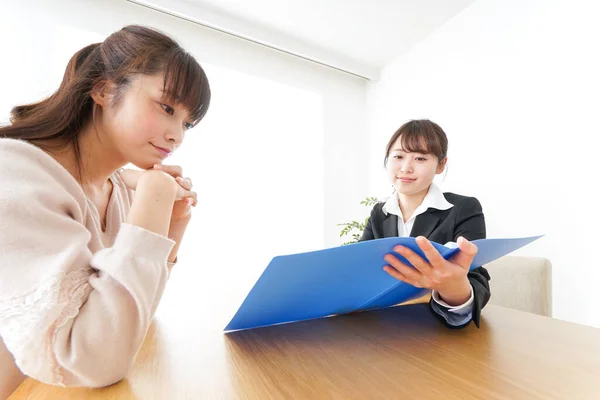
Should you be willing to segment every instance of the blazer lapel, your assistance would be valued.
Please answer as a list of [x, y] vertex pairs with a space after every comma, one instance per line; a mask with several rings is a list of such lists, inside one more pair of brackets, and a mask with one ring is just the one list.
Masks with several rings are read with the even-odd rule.
[[392, 214], [388, 214], [386, 219], [384, 219], [383, 224], [383, 236], [384, 238], [391, 237], [397, 237], [398, 235], [398, 218], [397, 216]]
[[423, 236], [428, 238], [429, 236], [437, 226], [440, 222], [440, 218], [432, 214], [429, 210], [424, 213], [417, 216], [410, 234], [411, 237]]

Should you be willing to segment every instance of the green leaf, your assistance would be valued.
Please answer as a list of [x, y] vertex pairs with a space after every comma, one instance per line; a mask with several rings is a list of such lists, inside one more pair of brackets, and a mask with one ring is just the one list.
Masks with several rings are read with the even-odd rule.
[[[355, 240], [343, 244], [348, 244], [358, 242], [364, 231], [370, 217], [366, 217], [363, 221], [352, 221], [344, 223], [337, 224], [338, 227], [343, 227], [340, 232], [340, 237], [343, 237], [349, 235]], [[378, 198], [370, 196], [372, 197], [366, 197], [364, 200], [360, 201], [360, 204], [366, 206], [370, 206], [374, 205], [378, 203]]]

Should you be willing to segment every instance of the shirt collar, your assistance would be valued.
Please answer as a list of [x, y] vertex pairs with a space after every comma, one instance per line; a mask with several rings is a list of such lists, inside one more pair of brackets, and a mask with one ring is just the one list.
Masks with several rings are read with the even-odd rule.
[[[439, 210], [447, 210], [453, 207], [453, 204], [449, 203], [444, 196], [440, 188], [434, 183], [432, 183], [422, 203], [416, 209], [411, 219], [423, 213], [428, 209], [431, 208]], [[381, 210], [386, 214], [392, 214], [402, 218], [402, 213], [399, 204], [397, 191], [386, 201]]]

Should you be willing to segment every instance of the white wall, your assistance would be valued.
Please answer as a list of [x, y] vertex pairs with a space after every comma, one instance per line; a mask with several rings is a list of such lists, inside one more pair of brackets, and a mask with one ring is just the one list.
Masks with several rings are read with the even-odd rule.
[[381, 80], [368, 89], [369, 175], [369, 194], [380, 196], [390, 193], [381, 164], [385, 145], [393, 132], [406, 120], [414, 118], [429, 118], [439, 123], [449, 136], [449, 171], [443, 185], [444, 190], [479, 197], [487, 217], [488, 237], [509, 237], [544, 233], [546, 237], [515, 254], [548, 257], [553, 264], [554, 294], [554, 314], [558, 318], [600, 327], [596, 289], [600, 284], [600, 263], [595, 254], [600, 215], [597, 211], [599, 200], [596, 196], [599, 146], [600, 74], [600, 53], [598, 49], [600, 6], [592, 1], [502, 0], [479, 0], [406, 54], [384, 69]]

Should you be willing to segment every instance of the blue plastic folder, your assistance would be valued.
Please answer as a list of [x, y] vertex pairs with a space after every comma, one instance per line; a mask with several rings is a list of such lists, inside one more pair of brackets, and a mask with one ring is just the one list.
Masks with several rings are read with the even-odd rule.
[[[425, 258], [414, 238], [393, 237], [368, 241], [311, 252], [281, 256], [273, 258], [245, 299], [224, 331], [242, 330], [284, 323], [293, 322], [392, 306], [420, 297], [428, 293], [427, 289], [420, 289], [390, 277], [382, 268], [387, 264], [383, 258], [385, 254], [392, 253], [405, 263], [411, 265], [407, 260], [392, 250], [397, 245], [406, 246]], [[534, 237], [503, 239], [484, 239], [472, 241], [478, 246], [478, 252], [473, 261], [471, 269], [484, 265], [516, 250], [542, 237]], [[431, 242], [446, 260], [460, 250]]]

